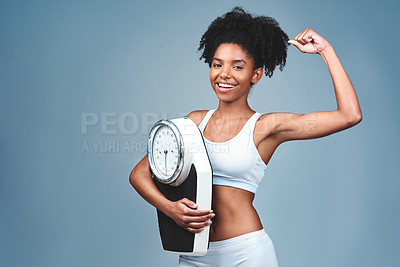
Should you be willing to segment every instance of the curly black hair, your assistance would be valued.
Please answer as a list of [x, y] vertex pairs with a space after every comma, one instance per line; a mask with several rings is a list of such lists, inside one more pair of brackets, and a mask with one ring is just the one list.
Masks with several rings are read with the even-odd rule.
[[231, 43], [239, 45], [246, 51], [249, 57], [253, 59], [254, 63], [254, 69], [264, 67], [266, 77], [271, 77], [277, 64], [281, 72], [286, 62], [288, 41], [289, 39], [286, 33], [280, 27], [278, 22], [273, 18], [265, 16], [254, 16], [244, 11], [241, 7], [237, 6], [229, 12], [220, 17], [216, 18], [210, 25], [201, 38], [200, 44], [198, 50], [199, 51], [203, 50], [200, 60], [204, 59], [205, 63], [207, 63], [211, 66], [214, 54], [219, 45], [223, 43]]

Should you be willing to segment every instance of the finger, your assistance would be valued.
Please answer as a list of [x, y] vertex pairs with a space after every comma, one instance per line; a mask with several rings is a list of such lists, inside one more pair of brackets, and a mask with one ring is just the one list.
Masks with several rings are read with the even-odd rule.
[[315, 43], [318, 39], [319, 37], [317, 33], [311, 29], [309, 29], [307, 33], [307, 34], [306, 38], [308, 39], [310, 43]]
[[183, 221], [187, 223], [192, 222], [203, 222], [213, 218], [216, 215], [214, 214], [206, 214], [208, 215], [198, 216], [185, 216], [183, 217]]
[[306, 29], [303, 33], [299, 38], [305, 41], [308, 41], [309, 43], [309, 37], [312, 32], [312, 30], [310, 29]]
[[305, 41], [307, 40], [307, 36], [310, 31], [310, 29], [305, 29], [299, 37], [299, 39]]
[[305, 29], [300, 35], [297, 40], [299, 42], [304, 45], [311, 42], [310, 35], [310, 31], [312, 30], [308, 29]]
[[197, 228], [185, 227], [187, 228], [183, 228], [190, 232], [195, 233], [199, 233], [203, 231], [204, 229], [205, 228], [195, 229]]
[[292, 39], [297, 39], [308, 29], [305, 29], [302, 31], [294, 38]]
[[313, 39], [314, 38], [318, 35], [314, 30], [310, 29], [309, 28], [308, 35], [311, 36], [309, 37]]
[[207, 226], [212, 224], [212, 221], [210, 220], [208, 220], [204, 222], [195, 222], [185, 223], [186, 226], [189, 227], [197, 229], [206, 227]]
[[200, 216], [212, 214], [214, 212], [211, 210], [199, 210], [189, 209], [185, 211], [185, 215], [194, 216]]
[[307, 43], [303, 40], [304, 39], [298, 38], [294, 40], [297, 41], [299, 44], [304, 45]]
[[293, 40], [297, 40], [299, 36], [300, 36], [302, 32], [300, 33], [293, 38]]
[[312, 39], [313, 43], [322, 43], [322, 37], [316, 33], [315, 32], [311, 32], [313, 33], [310, 33], [310, 38]]
[[182, 198], [184, 199], [181, 199], [181, 202], [189, 207], [194, 209], [198, 207], [198, 205], [194, 202], [186, 198]]
[[303, 51], [303, 45], [298, 42], [294, 40], [290, 40], [288, 41], [291, 45], [292, 44], [298, 48], [302, 53]]
[[305, 30], [304, 30], [298, 34], [295, 38], [292, 39], [296, 41], [297, 41], [302, 44], [304, 45], [304, 43], [302, 39], [302, 35], [303, 37], [304, 35], [307, 30], [306, 28]]

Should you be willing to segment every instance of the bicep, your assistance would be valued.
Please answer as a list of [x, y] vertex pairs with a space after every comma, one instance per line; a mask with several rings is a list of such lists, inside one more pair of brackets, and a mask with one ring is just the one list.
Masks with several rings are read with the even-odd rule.
[[293, 140], [301, 140], [319, 138], [344, 130], [356, 124], [345, 116], [338, 110], [331, 111], [313, 112], [307, 114], [289, 113], [274, 113], [274, 132], [282, 142]]

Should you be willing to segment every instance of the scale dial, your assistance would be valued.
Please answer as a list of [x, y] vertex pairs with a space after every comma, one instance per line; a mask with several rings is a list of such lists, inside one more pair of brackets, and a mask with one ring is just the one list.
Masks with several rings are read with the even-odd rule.
[[171, 121], [165, 120], [161, 120], [155, 124], [149, 134], [148, 147], [148, 155], [150, 167], [154, 175], [160, 182], [167, 183], [172, 183], [177, 179], [182, 169], [183, 163], [183, 156], [182, 137], [178, 129]]
[[160, 173], [162, 173], [166, 176], [171, 176], [177, 168], [178, 156], [178, 150], [177, 139], [171, 128], [165, 126], [161, 126], [157, 131], [153, 140], [153, 157], [155, 165]]

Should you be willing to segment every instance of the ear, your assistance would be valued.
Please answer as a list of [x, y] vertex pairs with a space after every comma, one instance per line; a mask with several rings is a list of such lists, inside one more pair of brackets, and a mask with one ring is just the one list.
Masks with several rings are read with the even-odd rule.
[[252, 78], [251, 81], [253, 84], [256, 84], [261, 78], [263, 74], [263, 68], [261, 67], [256, 69], [253, 72]]

